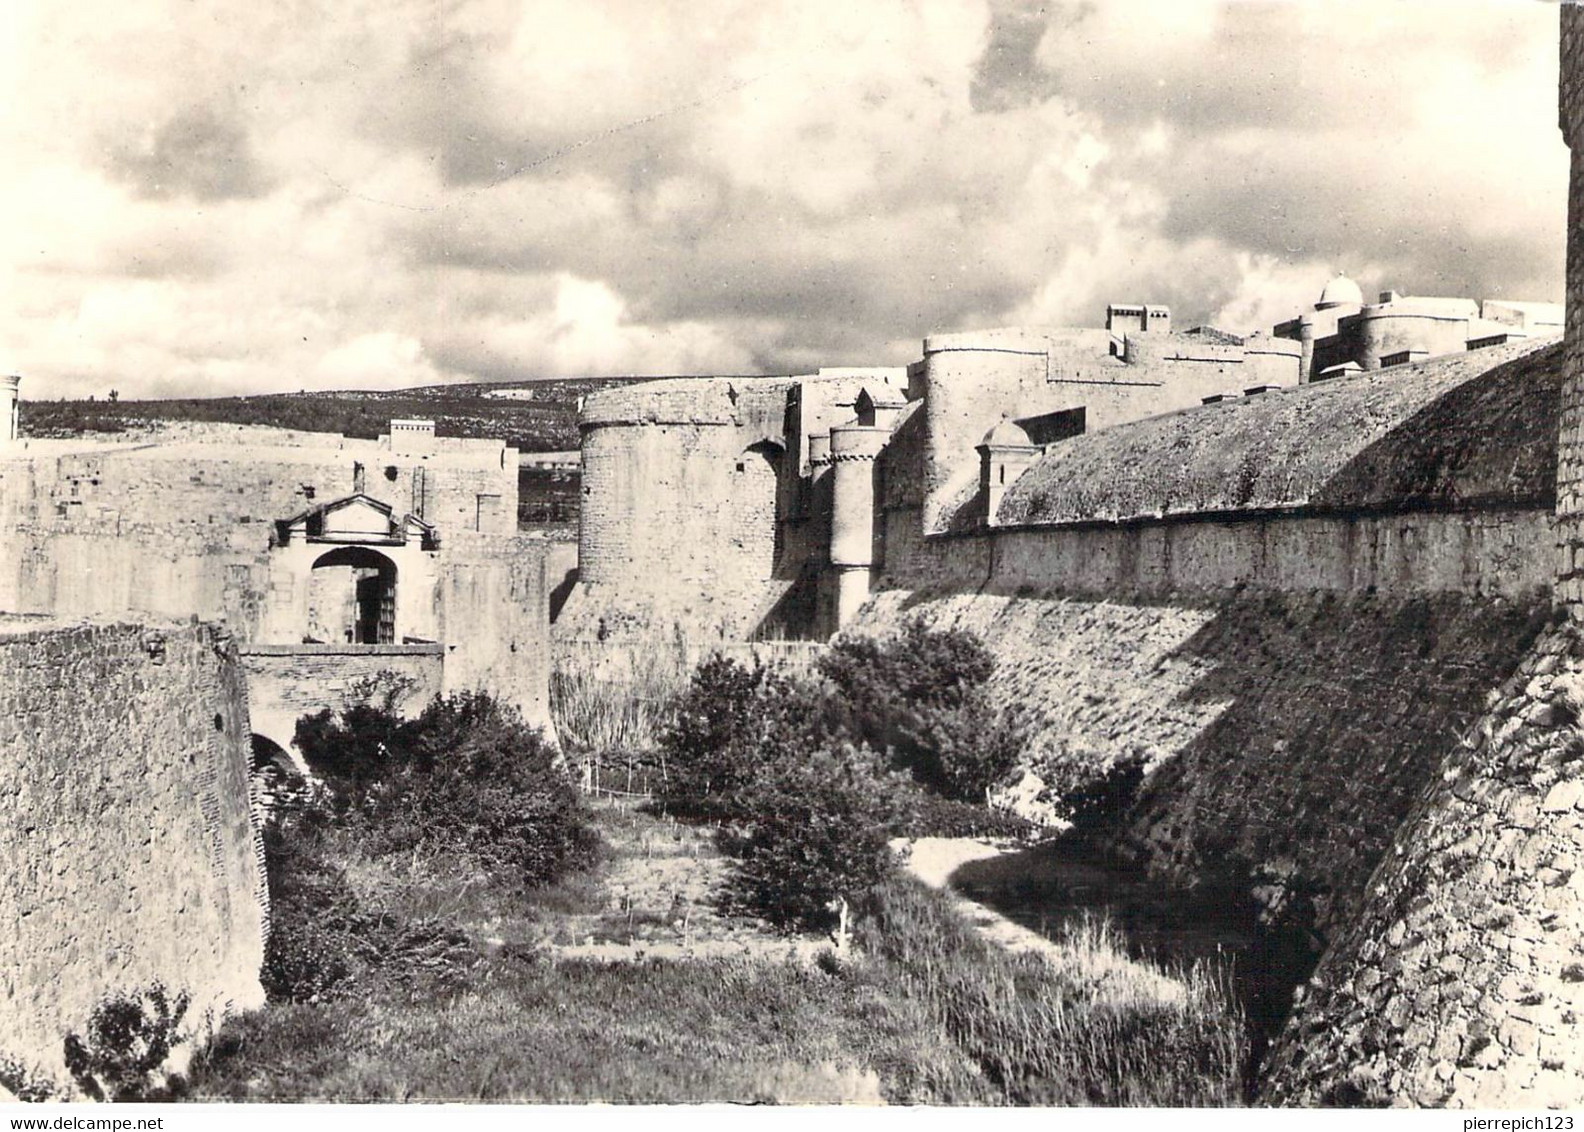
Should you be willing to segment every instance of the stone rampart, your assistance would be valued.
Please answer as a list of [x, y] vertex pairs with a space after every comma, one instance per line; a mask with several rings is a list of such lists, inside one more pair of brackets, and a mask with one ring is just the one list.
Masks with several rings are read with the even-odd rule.
[[1584, 746], [1577, 723], [1584, 710], [1584, 658], [1575, 630], [1563, 629], [1536, 640], [1515, 672], [1491, 692], [1478, 723], [1449, 745], [1368, 884], [1368, 897], [1304, 988], [1266, 1073], [1265, 1100], [1287, 1104], [1391, 1104], [1486, 1108], [1502, 1106], [1577, 1108], [1584, 1104], [1584, 1067], [1578, 1059], [1577, 1023], [1584, 1010], [1584, 909], [1580, 849], [1584, 834]]
[[0, 633], [0, 858], [6, 862], [0, 893], [0, 1052], [60, 1073], [64, 1034], [83, 1029], [94, 1006], [110, 993], [145, 989], [155, 982], [192, 995], [188, 1028], [263, 1002], [259, 979], [267, 912], [261, 853], [248, 787], [249, 721], [243, 676], [231, 641], [206, 624], [27, 624]]
[[461, 690], [484, 691], [519, 709], [526, 721], [553, 736], [548, 697], [550, 654], [548, 563], [551, 543], [526, 535], [476, 536], [450, 542], [442, 552], [439, 587], [442, 638], [445, 646], [443, 691], [447, 694]]
[[1554, 556], [1551, 511], [1534, 508], [1346, 514], [1252, 513], [1234, 517], [998, 529], [959, 536], [939, 536], [911, 546], [905, 541], [915, 512], [897, 512], [884, 585], [905, 588], [1057, 592], [1074, 597], [1167, 600], [1186, 595], [1212, 595], [1238, 589], [1278, 592], [1380, 593], [1400, 596], [1446, 592], [1519, 598], [1549, 593]]
[[1220, 880], [1260, 885], [1273, 912], [1287, 915], [1289, 901], [1301, 898], [1322, 937], [1347, 924], [1363, 899], [1366, 881], [1412, 804], [1483, 709], [1487, 690], [1509, 677], [1549, 615], [1547, 600], [1477, 600], [1454, 594], [1403, 598], [1233, 594], [1198, 602], [1142, 603], [989, 593], [925, 594], [894, 591], [874, 597], [855, 625], [858, 632], [886, 631], [913, 615], [939, 627], [968, 629], [983, 639], [997, 659], [992, 695], [1031, 712], [1030, 762], [1051, 781], [1079, 781], [1115, 766], [1136, 763], [1149, 768], [1144, 790], [1123, 823], [1119, 846], [1156, 874], [1184, 883]]

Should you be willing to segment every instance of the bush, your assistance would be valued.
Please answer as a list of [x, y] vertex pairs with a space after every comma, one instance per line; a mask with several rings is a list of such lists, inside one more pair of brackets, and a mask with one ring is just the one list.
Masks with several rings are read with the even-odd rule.
[[966, 801], [982, 801], [988, 789], [1005, 779], [1017, 765], [1025, 744], [1026, 724], [1020, 713], [993, 708], [982, 687], [993, 671], [995, 661], [977, 638], [961, 630], [933, 630], [912, 618], [895, 637], [883, 639], [855, 636], [838, 638], [819, 659], [818, 669], [836, 688], [847, 705], [854, 736], [877, 750], [888, 751], [897, 764], [943, 795]]
[[741, 824], [734, 848], [740, 858], [727, 901], [785, 927], [822, 928], [832, 920], [831, 902], [842, 896], [854, 904], [893, 867], [886, 843], [893, 833], [1023, 833], [1027, 823], [996, 817], [981, 805], [988, 787], [1006, 777], [1020, 757], [1024, 733], [1013, 717], [992, 708], [981, 687], [993, 668], [989, 653], [966, 632], [935, 632], [912, 621], [898, 637], [884, 641], [856, 638], [841, 641], [819, 660], [820, 679], [799, 678], [715, 656], [698, 667], [660, 743], [668, 768], [660, 800], [671, 811]]
[[669, 810], [691, 816], [735, 820], [750, 818], [754, 812], [750, 797], [763, 773], [804, 759], [810, 751], [843, 745], [850, 733], [844, 705], [824, 686], [761, 666], [750, 668], [718, 655], [701, 663], [678, 701], [672, 721], [660, 738], [667, 772], [658, 798]]
[[273, 921], [261, 977], [271, 1001], [313, 1002], [349, 993], [393, 958], [417, 949], [450, 965], [465, 949], [445, 926], [363, 907], [336, 859], [377, 860], [399, 854], [441, 861], [469, 875], [486, 874], [519, 889], [536, 887], [592, 862], [600, 844], [572, 783], [536, 730], [527, 727], [516, 711], [483, 694], [463, 693], [432, 701], [416, 719], [404, 722], [393, 708], [403, 690], [389, 683], [370, 687], [372, 700], [301, 719], [296, 738], [308, 764], [324, 781], [301, 801], [278, 809], [264, 832]]
[[332, 794], [334, 810], [362, 833], [364, 845], [375, 857], [400, 852], [448, 853], [466, 858], [480, 869], [514, 876], [525, 888], [543, 883], [592, 860], [598, 845], [573, 785], [538, 732], [528, 727], [514, 710], [481, 693], [464, 692], [433, 701], [417, 719], [404, 723], [387, 704], [363, 704], [308, 717], [298, 723], [297, 742], [311, 768], [323, 777]]
[[1072, 837], [1096, 837], [1128, 810], [1137, 798], [1144, 779], [1144, 765], [1141, 759], [1115, 763], [1099, 775], [1060, 793], [1065, 818], [1072, 823]]
[[64, 1040], [65, 1066], [82, 1091], [93, 1100], [142, 1101], [169, 1099], [175, 1091], [175, 1083], [162, 1080], [159, 1072], [174, 1048], [184, 1040], [178, 1031], [190, 1001], [185, 991], [171, 999], [163, 985], [157, 982], [142, 992], [112, 994], [98, 1004], [90, 1016], [85, 1037], [71, 1032]]
[[967, 837], [1028, 838], [1038, 831], [1032, 822], [1009, 811], [940, 796], [911, 783], [911, 788], [897, 793], [898, 816], [894, 832], [901, 837]]
[[56, 1098], [58, 1093], [56, 1082], [38, 1067], [6, 1054], [0, 1052], [0, 1088], [4, 1088], [18, 1101], [25, 1103], [43, 1103]]
[[894, 786], [868, 750], [850, 748], [817, 751], [794, 763], [782, 763], [758, 779], [747, 797], [753, 815], [728, 892], [728, 902], [784, 928], [826, 929], [835, 924], [839, 897], [860, 908], [873, 888], [896, 867], [888, 842], [889, 828], [895, 821]]
[[365, 925], [359, 905], [340, 869], [332, 865], [324, 849], [322, 824], [313, 811], [279, 816], [265, 827], [266, 870], [270, 893], [271, 930], [266, 943], [261, 979], [269, 1001], [317, 1001], [328, 996], [353, 973], [359, 938]]

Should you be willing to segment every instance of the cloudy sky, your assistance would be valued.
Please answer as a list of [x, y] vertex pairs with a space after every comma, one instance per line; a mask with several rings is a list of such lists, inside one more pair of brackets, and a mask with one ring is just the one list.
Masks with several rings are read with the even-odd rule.
[[1556, 9], [1547, 3], [1485, 3], [916, 0], [8, 0], [0, 8], [0, 208], [0, 368], [25, 374], [25, 396], [219, 394], [599, 373], [795, 372], [824, 364], [903, 364], [927, 332], [1006, 324], [1098, 325], [1107, 299], [1168, 302], [1178, 321], [1254, 330], [1310, 304], [1332, 270], [1345, 269], [1370, 291], [1560, 299], [1567, 157], [1555, 125]]

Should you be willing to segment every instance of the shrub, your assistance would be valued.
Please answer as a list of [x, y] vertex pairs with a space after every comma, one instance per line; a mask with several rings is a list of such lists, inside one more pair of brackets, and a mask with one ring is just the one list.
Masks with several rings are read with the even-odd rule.
[[760, 666], [751, 669], [719, 655], [702, 662], [678, 702], [672, 721], [660, 738], [667, 769], [659, 799], [667, 808], [683, 814], [737, 820], [752, 817], [751, 795], [761, 775], [782, 765], [800, 762], [811, 751], [843, 745], [850, 733], [845, 707], [825, 685]]
[[269, 1001], [317, 1001], [328, 996], [353, 973], [357, 934], [363, 925], [358, 904], [341, 870], [332, 864], [324, 848], [322, 825], [312, 811], [278, 816], [265, 827], [266, 869], [271, 901], [271, 931], [266, 943], [261, 979]]
[[160, 1080], [160, 1071], [174, 1047], [184, 1040], [178, 1029], [191, 999], [184, 991], [172, 1000], [163, 985], [157, 982], [142, 992], [112, 994], [100, 1002], [90, 1015], [85, 1037], [71, 1032], [64, 1040], [65, 1066], [84, 1093], [94, 1100], [141, 1101], [168, 1099], [176, 1089], [173, 1083]]
[[944, 797], [910, 783], [910, 788], [897, 792], [898, 815], [894, 831], [901, 837], [985, 837], [1028, 838], [1036, 832], [1035, 824], [1009, 811]]
[[56, 1082], [41, 1070], [15, 1057], [0, 1053], [0, 1086], [10, 1093], [16, 1100], [26, 1103], [42, 1103], [56, 1098], [58, 1091]]
[[781, 762], [757, 780], [746, 798], [753, 818], [728, 890], [728, 902], [785, 928], [825, 929], [837, 920], [836, 901], [842, 897], [855, 907], [865, 904], [869, 891], [896, 868], [888, 843], [888, 832], [895, 819], [894, 788], [872, 754], [864, 749], [819, 750], [795, 762]]
[[1016, 767], [1025, 744], [1026, 724], [1020, 712], [994, 708], [982, 688], [994, 669], [994, 659], [975, 636], [960, 630], [934, 630], [912, 618], [895, 637], [880, 639], [858, 636], [839, 637], [819, 659], [818, 669], [837, 689], [848, 706], [854, 735], [877, 750], [889, 751], [896, 762], [928, 786], [949, 797], [976, 802]]
[[896, 639], [880, 642], [859, 638], [842, 642], [819, 662], [823, 679], [801, 678], [715, 656], [698, 667], [661, 740], [668, 771], [660, 798], [668, 810], [740, 824], [732, 849], [740, 858], [726, 900], [784, 927], [822, 928], [832, 920], [831, 903], [840, 896], [854, 904], [893, 867], [886, 842], [892, 833], [1022, 833], [1027, 823], [998, 819], [981, 806], [987, 787], [1009, 773], [1021, 753], [1022, 733], [1010, 716], [993, 709], [980, 690], [993, 662], [975, 638], [961, 632], [935, 633], [913, 621]]
[[1072, 837], [1096, 836], [1122, 815], [1136, 800], [1144, 778], [1144, 766], [1141, 760], [1114, 763], [1098, 776], [1060, 793], [1065, 818], [1072, 823]]
[[512, 875], [526, 887], [546, 882], [592, 859], [599, 846], [571, 782], [538, 732], [525, 724], [517, 712], [484, 694], [465, 692], [433, 701], [414, 721], [404, 722], [386, 704], [363, 704], [303, 719], [296, 738], [311, 768], [323, 775], [346, 822], [360, 830], [365, 848], [377, 856], [400, 852], [450, 853], [467, 858], [480, 869]]

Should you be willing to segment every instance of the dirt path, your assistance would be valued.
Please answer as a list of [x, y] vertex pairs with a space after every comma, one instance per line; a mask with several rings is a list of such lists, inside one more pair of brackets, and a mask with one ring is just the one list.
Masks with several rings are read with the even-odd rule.
[[1075, 966], [1082, 975], [1101, 988], [1111, 984], [1131, 1002], [1142, 996], [1164, 1002], [1181, 1002], [1187, 992], [1182, 982], [1150, 965], [1127, 959], [1109, 927], [1099, 926], [1060, 943], [1013, 921], [996, 911], [955, 891], [950, 884], [951, 875], [964, 864], [1000, 855], [1008, 850], [993, 842], [970, 838], [920, 838], [892, 843], [904, 856], [906, 870], [928, 886], [949, 894], [955, 911], [988, 941], [1013, 953], [1033, 953], [1069, 969]]

